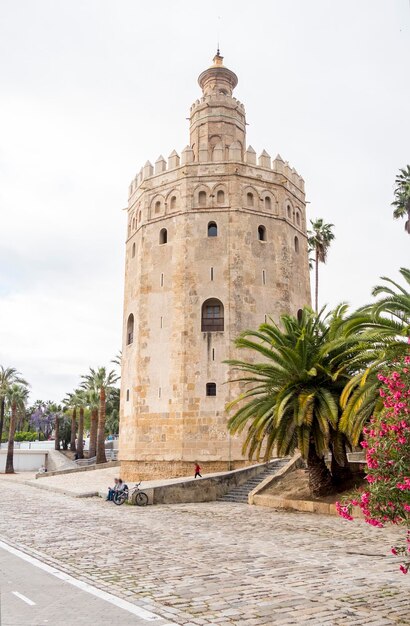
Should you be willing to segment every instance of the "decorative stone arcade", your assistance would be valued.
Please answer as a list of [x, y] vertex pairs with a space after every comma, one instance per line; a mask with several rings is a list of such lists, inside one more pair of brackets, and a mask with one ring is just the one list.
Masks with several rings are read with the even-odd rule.
[[277, 320], [281, 313], [294, 313], [310, 300], [304, 185], [303, 179], [278, 155], [273, 161], [264, 149], [257, 160], [253, 147], [246, 147], [246, 122], [244, 106], [232, 95], [238, 81], [236, 75], [224, 65], [218, 50], [212, 66], [200, 74], [198, 81], [204, 95], [192, 105], [190, 112], [190, 143], [179, 156], [174, 149], [166, 161], [161, 155], [153, 165], [148, 161], [130, 184], [126, 249], [120, 437], [121, 472], [127, 480], [189, 475], [194, 461], [199, 461], [205, 472], [237, 468], [247, 463], [241, 452], [242, 438], [231, 438], [227, 432], [225, 406], [238, 392], [238, 386], [224, 384], [230, 377], [224, 360], [238, 357], [232, 341], [245, 328], [255, 328], [270, 316]]

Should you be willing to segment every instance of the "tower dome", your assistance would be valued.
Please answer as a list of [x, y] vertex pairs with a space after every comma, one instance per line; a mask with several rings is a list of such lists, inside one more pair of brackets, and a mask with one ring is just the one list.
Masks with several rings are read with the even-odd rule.
[[223, 59], [218, 48], [216, 55], [213, 57], [213, 65], [202, 72], [198, 78], [198, 82], [203, 92], [204, 96], [217, 95], [227, 95], [232, 96], [233, 89], [237, 86], [238, 80], [237, 75], [223, 65]]

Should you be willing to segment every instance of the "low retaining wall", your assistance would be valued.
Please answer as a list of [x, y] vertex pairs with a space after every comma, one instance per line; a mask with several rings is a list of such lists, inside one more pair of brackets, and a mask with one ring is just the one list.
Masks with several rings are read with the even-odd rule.
[[[41, 466], [46, 465], [48, 452], [45, 450], [26, 450], [14, 449], [13, 458], [13, 464], [15, 472], [29, 472], [38, 471]], [[4, 473], [6, 464], [7, 450], [2, 448], [0, 451], [0, 472]]]
[[92, 471], [98, 469], [105, 469], [111, 467], [115, 467], [120, 465], [120, 461], [108, 461], [110, 462], [100, 464], [83, 467], [78, 467], [66, 469], [61, 470], [49, 471], [45, 473], [37, 474], [35, 478], [39, 479], [57, 475], [70, 474], [79, 472]]
[[183, 482], [173, 483], [152, 488], [152, 493], [148, 493], [150, 489], [144, 490], [153, 504], [169, 504], [195, 502], [203, 502], [214, 501], [225, 494], [231, 489], [244, 483], [251, 478], [262, 473], [269, 463], [263, 463], [236, 470], [220, 475], [207, 478], [206, 476], [200, 479], [188, 479]]

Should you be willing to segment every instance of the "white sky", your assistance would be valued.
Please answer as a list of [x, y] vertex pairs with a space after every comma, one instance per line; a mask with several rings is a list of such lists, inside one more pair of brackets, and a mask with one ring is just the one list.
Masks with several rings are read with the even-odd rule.
[[215, 52], [218, 24], [224, 61], [240, 78], [235, 94], [247, 107], [248, 141], [259, 154], [264, 147], [273, 157], [279, 152], [306, 180], [309, 217], [321, 217], [335, 225], [336, 237], [326, 267], [321, 266], [321, 303], [335, 304], [345, 299], [355, 306], [367, 302], [380, 274], [397, 278], [399, 266], [409, 266], [409, 236], [404, 233], [404, 222], [393, 222], [391, 206], [394, 179], [398, 169], [410, 162], [410, 129], [409, 117], [410, 0], [259, 0], [208, 1], [160, 0], [151, 3], [132, 0], [2, 0], [0, 14], [0, 364], [17, 367], [32, 384], [32, 399], [59, 400], [76, 386], [89, 366], [108, 365], [121, 346], [125, 212], [128, 183], [148, 158], [153, 163], [161, 152], [166, 158], [174, 147], [180, 153], [187, 143], [189, 106], [200, 94], [196, 76], [209, 65]]

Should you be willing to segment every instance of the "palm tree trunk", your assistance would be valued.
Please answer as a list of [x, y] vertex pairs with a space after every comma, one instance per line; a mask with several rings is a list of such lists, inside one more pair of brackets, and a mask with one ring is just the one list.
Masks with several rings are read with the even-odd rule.
[[0, 403], [0, 448], [1, 446], [2, 436], [4, 423], [5, 407], [5, 398], [1, 396]]
[[76, 450], [76, 446], [75, 442], [76, 438], [76, 408], [74, 408], [72, 413], [71, 426], [71, 431], [70, 450], [73, 452], [77, 451]]
[[105, 426], [106, 404], [106, 397], [105, 388], [101, 386], [100, 393], [100, 399], [99, 414], [97, 436], [97, 454], [96, 463], [106, 463], [105, 446]]
[[318, 250], [316, 247], [315, 262], [315, 308], [316, 314], [318, 311], [318, 294], [319, 274], [319, 255]]
[[82, 459], [84, 458], [83, 447], [83, 441], [84, 419], [84, 408], [81, 406], [79, 410], [78, 436], [77, 447], [78, 458]]
[[13, 461], [14, 457], [14, 439], [16, 424], [16, 417], [17, 407], [15, 403], [11, 406], [11, 413], [9, 430], [8, 445], [8, 449], [7, 453], [5, 473], [10, 474], [14, 473], [14, 465]]
[[55, 422], [55, 426], [54, 430], [55, 436], [55, 450], [60, 450], [60, 444], [59, 425], [59, 418], [57, 414], [56, 413]]
[[330, 472], [325, 463], [324, 458], [317, 455], [316, 448], [313, 442], [310, 442], [307, 464], [309, 475], [309, 488], [312, 496], [317, 497], [329, 495], [332, 491], [332, 478]]
[[91, 412], [90, 426], [89, 449], [89, 458], [95, 457], [96, 455], [97, 428], [98, 420], [98, 409], [94, 408]]

